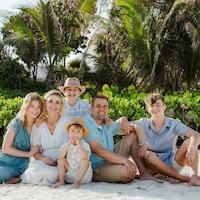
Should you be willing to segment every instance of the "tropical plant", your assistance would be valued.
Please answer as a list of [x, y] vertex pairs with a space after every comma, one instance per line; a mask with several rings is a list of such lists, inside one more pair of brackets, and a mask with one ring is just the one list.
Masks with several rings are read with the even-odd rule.
[[[183, 89], [190, 89], [198, 86], [199, 62], [199, 8], [199, 1], [185, 1], [181, 0], [171, 1], [150, 1], [128, 0], [114, 0], [115, 5], [111, 13], [111, 20], [104, 23], [107, 30], [103, 40], [100, 40], [97, 50], [99, 60], [103, 60], [116, 71], [121, 68], [128, 79], [132, 78], [132, 83], [137, 87], [143, 88], [152, 90], [156, 88], [164, 89], [165, 91]], [[112, 48], [107, 48], [106, 51], [98, 51], [103, 45], [112, 46]], [[115, 55], [113, 60], [109, 59], [110, 55]], [[114, 62], [118, 59], [118, 63]]]
[[47, 80], [51, 80], [54, 76], [54, 72], [58, 63], [69, 54], [70, 51], [75, 51], [83, 42], [85, 37], [81, 36], [81, 31], [84, 24], [83, 11], [92, 11], [93, 5], [94, 7], [95, 0], [67, 0], [69, 1], [61, 0], [52, 0], [46, 1], [40, 0], [36, 7], [32, 7], [24, 6], [20, 8], [20, 12], [15, 15], [10, 17], [8, 22], [4, 23], [3, 29], [4, 41], [6, 44], [14, 46], [16, 48], [16, 52], [25, 63], [30, 67], [37, 67], [39, 62], [45, 64], [48, 70]]

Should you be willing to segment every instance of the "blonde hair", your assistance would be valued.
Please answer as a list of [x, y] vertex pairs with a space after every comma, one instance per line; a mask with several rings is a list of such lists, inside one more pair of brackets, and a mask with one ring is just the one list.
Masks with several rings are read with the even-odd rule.
[[[53, 95], [53, 96], [57, 96], [59, 98], [62, 105], [62, 107], [60, 111], [59, 110], [59, 115], [62, 116], [64, 111], [64, 104], [63, 95], [57, 90], [54, 89], [49, 91], [44, 95], [44, 100], [46, 101], [49, 97]], [[46, 119], [47, 118], [47, 114], [46, 107], [45, 108], [45, 112], [44, 110], [45, 114]]]
[[17, 112], [17, 117], [21, 120], [25, 127], [27, 123], [27, 121], [26, 114], [29, 107], [33, 101], [38, 101], [40, 105], [41, 111], [42, 114], [43, 102], [40, 96], [37, 92], [32, 92], [30, 93], [29, 93], [25, 96], [21, 107], [18, 113]]

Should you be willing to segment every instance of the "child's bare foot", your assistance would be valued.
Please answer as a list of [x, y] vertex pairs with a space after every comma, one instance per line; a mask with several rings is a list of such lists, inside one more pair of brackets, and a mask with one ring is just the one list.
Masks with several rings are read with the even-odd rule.
[[55, 188], [56, 188], [65, 184], [63, 183], [65, 182], [60, 181], [56, 182], [56, 183], [51, 186]]
[[200, 177], [196, 175], [192, 175], [190, 178], [189, 185], [196, 186], [200, 186]]
[[140, 180], [149, 180], [159, 183], [163, 183], [164, 181], [149, 174], [145, 174], [145, 175], [140, 176]]
[[74, 183], [73, 183], [71, 187], [74, 188], [79, 188], [80, 186], [80, 182], [76, 182]]

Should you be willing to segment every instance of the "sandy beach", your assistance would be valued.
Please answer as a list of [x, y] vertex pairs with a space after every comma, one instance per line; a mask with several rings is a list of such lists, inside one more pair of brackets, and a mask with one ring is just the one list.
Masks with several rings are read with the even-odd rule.
[[200, 187], [189, 186], [185, 183], [172, 184], [167, 182], [161, 184], [150, 181], [142, 181], [136, 180], [129, 184], [120, 184], [98, 183], [91, 183], [86, 185], [82, 185], [80, 189], [71, 189], [69, 184], [59, 188], [54, 188], [42, 186], [35, 186], [19, 184], [15, 185], [7, 185], [5, 184], [0, 186], [0, 200], [39, 200], [43, 199], [48, 200], [62, 200], [66, 199], [75, 200], [75, 199], [88, 200], [92, 199], [95, 200], [101, 200], [105, 199], [116, 200], [175, 200], [198, 200], [200, 197]]

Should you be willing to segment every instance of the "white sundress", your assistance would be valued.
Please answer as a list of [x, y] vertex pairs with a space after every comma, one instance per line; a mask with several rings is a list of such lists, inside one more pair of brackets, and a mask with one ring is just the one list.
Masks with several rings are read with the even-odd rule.
[[[41, 145], [42, 153], [43, 156], [49, 157], [54, 160], [57, 160], [59, 155], [59, 149], [62, 145], [63, 143], [67, 141], [67, 135], [64, 129], [64, 126], [66, 122], [65, 118], [61, 117], [58, 121], [55, 130], [53, 134], [51, 134], [45, 122], [42, 123], [39, 127], [33, 126], [32, 131], [31, 138], [31, 142], [33, 146], [36, 145]], [[35, 185], [41, 185], [48, 186], [54, 184], [58, 179], [58, 173], [57, 166], [52, 166], [48, 165], [42, 161], [33, 159], [34, 160], [30, 161], [29, 166], [21, 177], [22, 179], [22, 183], [25, 183]]]

